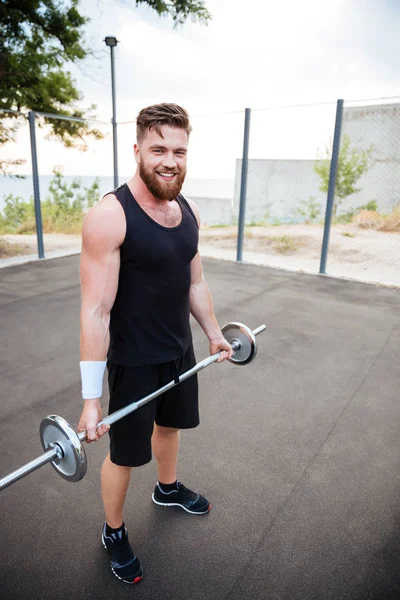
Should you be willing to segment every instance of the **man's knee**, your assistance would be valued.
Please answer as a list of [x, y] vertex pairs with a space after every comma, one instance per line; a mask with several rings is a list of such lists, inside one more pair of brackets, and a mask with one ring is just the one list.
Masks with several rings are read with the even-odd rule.
[[154, 434], [167, 437], [174, 434], [178, 433], [180, 430], [179, 428], [175, 428], [162, 426], [155, 424], [154, 427], [153, 436]]

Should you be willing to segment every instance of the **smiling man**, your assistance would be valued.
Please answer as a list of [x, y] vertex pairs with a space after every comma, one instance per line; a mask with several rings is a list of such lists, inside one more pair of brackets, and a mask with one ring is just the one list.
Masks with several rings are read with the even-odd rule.
[[87, 430], [88, 442], [98, 440], [110, 429], [110, 451], [102, 465], [101, 482], [105, 519], [101, 540], [109, 553], [114, 574], [125, 583], [135, 583], [141, 580], [144, 570], [131, 548], [123, 518], [123, 509], [132, 469], [148, 463], [154, 454], [157, 463], [158, 479], [152, 497], [153, 503], [163, 506], [177, 506], [194, 515], [208, 514], [210, 501], [177, 481], [177, 464], [180, 429], [198, 427], [199, 421], [197, 375], [193, 376], [111, 426], [96, 426], [102, 418], [101, 402], [103, 373], [107, 365], [110, 397], [109, 412], [113, 412], [161, 387], [195, 365], [189, 318], [191, 313], [199, 323], [209, 340], [210, 354], [222, 351], [218, 363], [232, 356], [232, 348], [223, 336], [214, 313], [211, 295], [204, 277], [198, 247], [199, 214], [195, 204], [180, 194], [186, 173], [188, 142], [191, 129], [187, 112], [176, 104], [160, 104], [144, 108], [137, 117], [137, 142], [133, 148], [137, 169], [132, 179], [106, 196], [89, 211], [83, 226], [81, 264], [81, 373], [84, 404], [78, 427], [79, 431]]

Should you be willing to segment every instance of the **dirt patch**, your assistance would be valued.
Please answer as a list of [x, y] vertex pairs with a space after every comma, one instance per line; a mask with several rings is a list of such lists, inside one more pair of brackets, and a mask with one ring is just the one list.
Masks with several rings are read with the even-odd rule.
[[[0, 258], [22, 255], [38, 254], [38, 245], [36, 235], [28, 234], [6, 234], [0, 236]], [[81, 235], [57, 234], [43, 234], [43, 243], [45, 251], [64, 250], [81, 246]], [[1, 247], [8, 248], [7, 253], [1, 253]]]
[[400, 234], [400, 207], [397, 207], [385, 220], [385, 221], [384, 225], [380, 228], [382, 231], [391, 232], [399, 232]]
[[[331, 228], [330, 235], [329, 254], [332, 259], [350, 260], [357, 255], [357, 263], [360, 258], [368, 261], [374, 257], [378, 265], [387, 262], [400, 261], [400, 235], [396, 233], [387, 233], [373, 229], [361, 228], [353, 224], [347, 225], [338, 225]], [[291, 225], [289, 226], [257, 227], [246, 228], [244, 239], [244, 249], [253, 252], [294, 255], [311, 257], [320, 256], [321, 252], [323, 236], [323, 227], [319, 225]], [[225, 228], [204, 228], [200, 234], [200, 241], [208, 245], [214, 245], [219, 248], [235, 248], [237, 243], [237, 230], [234, 226]]]
[[15, 256], [22, 255], [26, 253], [24, 246], [20, 244], [12, 243], [9, 241], [0, 238], [0, 258], [7, 258]]
[[[400, 233], [358, 227], [355, 223], [345, 225], [336, 225], [331, 227], [327, 263], [327, 273], [332, 275], [392, 285], [400, 286]], [[247, 227], [244, 239], [243, 260], [280, 268], [319, 273], [324, 229], [321, 225], [282, 225], [266, 227]], [[234, 259], [237, 242], [237, 227], [232, 227], [218, 228], [203, 228], [200, 235], [200, 248], [204, 255], [212, 256], [214, 248], [216, 257]]]
[[362, 210], [355, 215], [352, 221], [353, 224], [360, 228], [367, 229], [377, 229], [382, 228], [385, 222], [383, 217], [375, 211], [371, 210]]
[[[360, 228], [353, 224], [338, 225], [331, 227], [327, 266], [327, 273], [359, 280], [400, 286], [400, 232], [385, 232], [381, 230]], [[245, 231], [243, 256], [244, 260], [278, 268], [315, 273], [319, 273], [323, 235], [323, 225], [281, 225], [266, 227], [247, 227]], [[200, 232], [200, 252], [205, 256], [235, 260], [237, 241], [237, 227], [203, 227]], [[81, 248], [81, 235], [53, 234], [44, 234], [44, 242], [45, 254], [53, 250], [60, 251]], [[7, 235], [0, 238], [11, 244], [17, 244], [14, 255], [21, 254], [37, 254], [37, 241], [35, 235]], [[9, 246], [8, 252], [14, 252]], [[3, 258], [11, 254], [2, 254]]]

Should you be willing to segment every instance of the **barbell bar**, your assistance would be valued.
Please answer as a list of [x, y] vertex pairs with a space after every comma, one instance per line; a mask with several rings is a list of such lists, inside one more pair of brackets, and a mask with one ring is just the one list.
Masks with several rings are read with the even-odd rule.
[[[0, 491], [46, 464], [50, 463], [59, 475], [69, 481], [77, 482], [85, 476], [87, 469], [87, 458], [82, 442], [86, 441], [87, 431], [76, 433], [67, 421], [58, 415], [51, 415], [42, 420], [40, 427], [40, 439], [45, 453], [15, 471], [0, 479]], [[256, 336], [265, 330], [266, 326], [262, 325], [252, 330], [242, 323], [232, 322], [226, 324], [221, 330], [234, 351], [234, 355], [229, 359], [231, 363], [239, 365], [249, 364], [255, 358], [257, 351]], [[111, 425], [164, 393], [201, 370], [217, 361], [220, 356], [221, 351], [209, 356], [184, 373], [179, 375], [178, 380], [173, 380], [150, 394], [107, 416], [96, 426], [99, 427], [104, 424]]]

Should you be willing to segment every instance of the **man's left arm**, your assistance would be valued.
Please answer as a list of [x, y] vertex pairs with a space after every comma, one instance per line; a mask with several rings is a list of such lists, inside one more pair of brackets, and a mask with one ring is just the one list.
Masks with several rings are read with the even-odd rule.
[[[212, 298], [208, 285], [204, 277], [201, 259], [199, 251], [191, 262], [190, 310], [192, 314], [201, 326], [209, 340], [210, 354], [214, 354], [221, 350], [221, 355], [217, 362], [220, 362], [231, 357], [233, 353], [231, 346], [226, 340], [223, 335], [214, 312]], [[200, 219], [197, 206], [191, 201], [189, 201], [191, 207], [196, 217], [200, 228]]]

